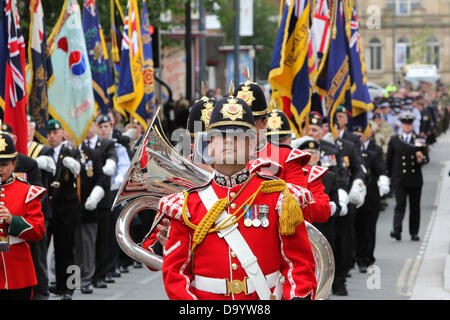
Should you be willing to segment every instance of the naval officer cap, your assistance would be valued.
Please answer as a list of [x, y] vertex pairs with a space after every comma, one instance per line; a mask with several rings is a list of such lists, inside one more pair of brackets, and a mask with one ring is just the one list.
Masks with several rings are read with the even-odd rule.
[[411, 124], [415, 119], [416, 118], [414, 114], [411, 111], [407, 110], [408, 111], [405, 111], [399, 116], [399, 120], [403, 123]]

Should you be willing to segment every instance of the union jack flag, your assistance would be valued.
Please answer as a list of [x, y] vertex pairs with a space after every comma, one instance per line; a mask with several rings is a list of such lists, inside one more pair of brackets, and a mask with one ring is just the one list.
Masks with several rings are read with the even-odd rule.
[[[6, 0], [6, 4], [5, 13], [7, 22], [8, 38], [9, 60], [8, 62], [11, 69], [12, 77], [12, 82], [7, 83], [7, 89], [9, 93], [11, 107], [15, 107], [19, 101], [23, 99], [26, 95], [26, 84], [24, 75], [25, 61], [25, 46], [24, 39], [20, 31], [19, 24], [19, 18], [15, 4], [15, 1], [11, 0]], [[23, 62], [21, 61], [23, 56]]]
[[16, 148], [19, 153], [27, 154], [27, 131], [26, 112], [27, 94], [26, 90], [25, 67], [26, 63], [25, 56], [25, 46], [24, 39], [20, 31], [19, 22], [19, 17], [16, 4], [16, 0], [0, 0], [0, 74], [3, 78], [0, 82], [0, 104], [4, 109], [4, 121], [11, 125], [17, 137]]
[[85, 0], [84, 3], [84, 7], [89, 10], [92, 16], [94, 16], [96, 15], [95, 0]]

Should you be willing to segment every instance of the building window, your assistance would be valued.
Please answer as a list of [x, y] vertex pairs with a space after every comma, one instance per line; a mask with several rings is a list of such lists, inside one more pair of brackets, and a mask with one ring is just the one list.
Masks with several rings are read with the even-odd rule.
[[426, 57], [426, 63], [429, 64], [435, 64], [438, 69], [440, 68], [440, 43], [438, 39], [434, 37], [430, 37], [427, 42]]
[[382, 69], [382, 45], [381, 41], [377, 38], [373, 38], [369, 40], [368, 47], [369, 53], [368, 51], [369, 62], [368, 64], [369, 70], [374, 71], [381, 71]]
[[407, 16], [411, 15], [412, 10], [413, 10], [418, 7], [420, 7], [421, 1], [419, 0], [387, 0], [386, 2], [386, 6], [391, 9], [393, 8], [395, 3], [395, 11], [397, 16]]
[[407, 38], [403, 38], [403, 37], [398, 40], [398, 43], [402, 44], [405, 47], [404, 51], [406, 55], [406, 63], [409, 63], [411, 58], [411, 43], [409, 39]]

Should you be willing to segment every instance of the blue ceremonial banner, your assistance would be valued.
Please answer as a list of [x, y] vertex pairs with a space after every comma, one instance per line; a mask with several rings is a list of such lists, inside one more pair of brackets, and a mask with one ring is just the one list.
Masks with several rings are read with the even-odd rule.
[[365, 67], [361, 50], [359, 27], [357, 16], [356, 8], [352, 3], [351, 20], [350, 24], [351, 28], [351, 34], [349, 42], [350, 54], [350, 69], [352, 74], [353, 86], [354, 91], [351, 94], [351, 100], [350, 104], [353, 118], [352, 123], [353, 126], [360, 126], [367, 129], [367, 111], [372, 110], [373, 106], [366, 83], [365, 72]]
[[[110, 0], [111, 29], [111, 53], [114, 69], [114, 73], [113, 80], [114, 78], [115, 93], [117, 90], [119, 79], [120, 57], [121, 53], [121, 49], [122, 37], [124, 26], [124, 16], [118, 0]], [[117, 102], [117, 96], [118, 95], [114, 94], [113, 99], [113, 108], [118, 111], [126, 118], [128, 117], [125, 111], [121, 108]]]
[[114, 90], [113, 80], [110, 67], [108, 53], [104, 39], [97, 8], [96, 0], [84, 0], [83, 19], [83, 28], [89, 60], [92, 76], [92, 84], [94, 91], [94, 95], [97, 113], [105, 114], [110, 110], [111, 104], [111, 95]]
[[133, 116], [143, 125], [146, 130], [147, 127], [147, 120], [151, 119], [155, 110], [154, 93], [154, 80], [152, 39], [150, 30], [151, 26], [149, 21], [146, 1], [143, 1], [143, 4], [141, 14], [141, 33], [143, 57], [143, 68], [142, 72], [144, 79], [144, 95], [142, 100]]
[[320, 65], [315, 85], [315, 88], [318, 93], [325, 97], [327, 114], [329, 121], [330, 130], [335, 138], [337, 134], [334, 125], [334, 115], [337, 107], [344, 101], [346, 90], [350, 88], [350, 79], [348, 49], [348, 40], [345, 28], [345, 18], [344, 5], [342, 0], [337, 0], [332, 3], [330, 16], [331, 36], [328, 48], [325, 53]]
[[49, 38], [49, 45], [53, 70], [59, 70], [53, 74], [54, 78], [48, 89], [49, 107], [49, 111], [52, 117], [59, 120], [62, 124], [65, 131], [70, 135], [78, 146], [82, 143], [93, 120], [95, 109], [94, 92], [93, 94], [91, 72], [81, 20], [80, 8], [76, 0], [65, 0], [61, 14], [56, 25]]
[[309, 0], [294, 0], [285, 4], [282, 13], [272, 58], [269, 75], [269, 82], [273, 90], [278, 91], [283, 100], [283, 110], [290, 122], [291, 126], [295, 131], [297, 136], [301, 136], [301, 129], [303, 120], [309, 111], [311, 103], [310, 71], [308, 67], [309, 31], [311, 7]]
[[28, 56], [30, 76], [30, 82], [27, 91], [29, 92], [28, 103], [28, 113], [33, 116], [36, 123], [36, 128], [35, 135], [41, 143], [47, 144], [48, 101], [48, 97], [47, 92], [49, 83], [52, 79], [53, 71], [47, 44], [47, 37], [41, 0], [31, 0], [30, 5], [30, 25], [28, 51]]
[[120, 60], [119, 77], [119, 81], [117, 91], [117, 102], [123, 109], [131, 115], [135, 114], [137, 108], [141, 102], [144, 95], [144, 79], [142, 74], [143, 66], [143, 60], [141, 34], [140, 27], [138, 7], [136, 0], [129, 0], [127, 7], [128, 12], [125, 18], [123, 35], [122, 40], [122, 48]]

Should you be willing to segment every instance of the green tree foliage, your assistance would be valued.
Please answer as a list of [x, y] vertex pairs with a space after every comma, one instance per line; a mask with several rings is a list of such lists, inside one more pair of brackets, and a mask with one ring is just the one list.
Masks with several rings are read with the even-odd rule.
[[[150, 21], [154, 26], [165, 30], [173, 26], [184, 22], [184, 7], [187, 0], [146, 0]], [[50, 34], [58, 19], [64, 4], [64, 0], [42, 0], [44, 14], [44, 18], [46, 26], [47, 35]], [[17, 5], [20, 17], [20, 26], [26, 42], [28, 41], [30, 19], [29, 4], [30, 0], [17, 0]], [[99, 12], [102, 27], [106, 38], [110, 36], [111, 21], [110, 20], [110, 0], [97, 0], [97, 5]], [[161, 22], [160, 17], [161, 13], [168, 12], [166, 11], [171, 10], [173, 18], [171, 22]], [[126, 15], [127, 0], [118, 0], [122, 8], [124, 15]], [[84, 0], [78, 0], [82, 16]], [[143, 2], [142, 0], [138, 0], [139, 6], [142, 6]]]
[[[278, 17], [279, 9], [277, 5], [265, 0], [254, 0], [254, 6], [253, 13], [254, 17], [253, 29], [254, 35], [251, 37], [240, 37], [240, 45], [263, 45], [263, 50], [256, 53], [257, 75], [256, 74], [257, 79], [267, 80], [273, 48], [275, 41], [278, 28]], [[233, 6], [234, 1], [218, 1], [221, 8], [215, 12], [219, 17], [225, 37], [225, 41], [228, 45], [232, 45], [234, 41], [234, 18], [235, 14]]]

